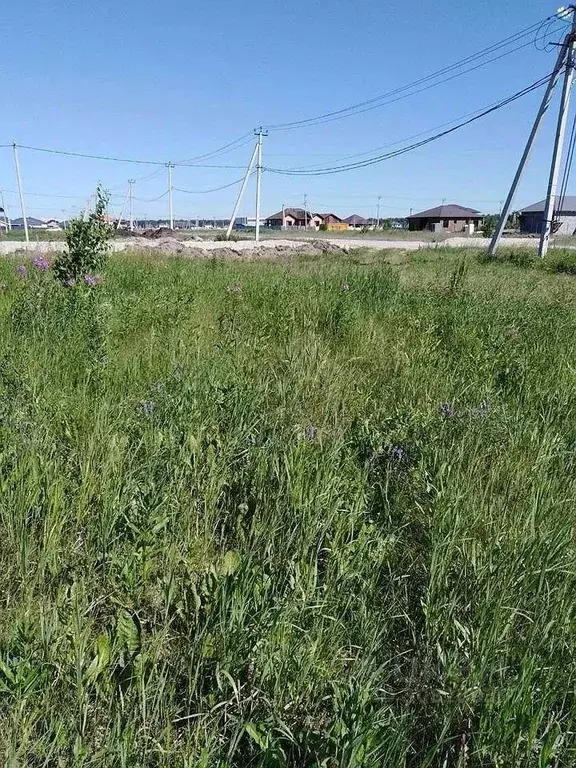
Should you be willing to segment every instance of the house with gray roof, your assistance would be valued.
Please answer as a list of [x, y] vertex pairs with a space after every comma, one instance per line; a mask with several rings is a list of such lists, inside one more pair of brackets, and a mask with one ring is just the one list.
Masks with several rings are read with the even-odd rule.
[[474, 209], [455, 204], [443, 205], [438, 206], [407, 217], [410, 231], [419, 231], [426, 230], [435, 232], [454, 233], [472, 232], [482, 225], [483, 217], [481, 213]]
[[[566, 196], [561, 200], [557, 199], [557, 203], [554, 210], [554, 219], [552, 229], [553, 234], [572, 235], [576, 233], [576, 196]], [[519, 225], [521, 233], [532, 234], [541, 234], [544, 219], [545, 199], [519, 210]]]

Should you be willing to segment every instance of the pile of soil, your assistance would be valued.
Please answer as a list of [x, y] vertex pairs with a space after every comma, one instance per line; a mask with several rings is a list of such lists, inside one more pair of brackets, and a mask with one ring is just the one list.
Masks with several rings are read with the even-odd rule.
[[141, 237], [140, 233], [135, 232], [128, 229], [120, 228], [122, 229], [114, 229], [113, 235], [115, 239], [137, 238]]
[[160, 228], [147, 229], [142, 232], [142, 237], [152, 239], [156, 239], [169, 237], [173, 237], [174, 231], [167, 227], [158, 227]]

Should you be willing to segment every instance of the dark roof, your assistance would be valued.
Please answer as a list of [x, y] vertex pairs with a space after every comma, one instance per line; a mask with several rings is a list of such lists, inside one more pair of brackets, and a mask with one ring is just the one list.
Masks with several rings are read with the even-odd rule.
[[[41, 220], [33, 217], [27, 216], [27, 222], [28, 226], [44, 226], [44, 222]], [[11, 222], [13, 226], [22, 226], [22, 228], [24, 224], [24, 220], [21, 216], [20, 218], [12, 219]]]
[[[286, 215], [290, 215], [297, 219], [311, 218], [312, 214], [300, 208], [285, 208], [284, 213]], [[282, 211], [280, 211], [270, 216], [265, 220], [273, 220], [282, 219], [283, 216]]]
[[363, 225], [361, 226], [365, 225], [369, 222], [366, 219], [361, 216], [354, 214], [344, 219], [344, 222], [352, 226]]
[[449, 204], [447, 205], [441, 205], [409, 216], [408, 219], [431, 218], [481, 218], [481, 213], [477, 210], [455, 204]]
[[[555, 212], [561, 213], [566, 212], [572, 212], [576, 211], [576, 196], [565, 196], [561, 208], [561, 210], [555, 207]], [[520, 213], [544, 212], [546, 200], [542, 200], [520, 210]]]
[[335, 214], [333, 213], [314, 213], [313, 215], [317, 216], [323, 219], [325, 219], [331, 217], [335, 219], [340, 222], [343, 220]]

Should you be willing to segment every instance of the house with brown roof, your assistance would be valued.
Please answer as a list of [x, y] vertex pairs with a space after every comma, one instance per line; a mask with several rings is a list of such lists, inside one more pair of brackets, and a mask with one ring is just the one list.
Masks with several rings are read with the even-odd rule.
[[331, 213], [316, 213], [312, 216], [317, 229], [321, 228], [329, 231], [346, 230], [349, 228], [348, 224], [335, 214]]
[[343, 222], [339, 217], [332, 213], [312, 213], [300, 208], [285, 208], [283, 212], [281, 211], [265, 219], [266, 226], [276, 228], [283, 228], [287, 229], [298, 228], [320, 229], [322, 227], [330, 230], [347, 229], [348, 225]]
[[370, 224], [367, 219], [361, 216], [354, 214], [344, 219], [343, 221], [348, 224], [349, 228], [356, 229], [361, 229], [366, 227]]
[[284, 210], [274, 214], [265, 219], [265, 225], [269, 227], [278, 228], [302, 228], [310, 224], [311, 218], [310, 213], [301, 208], [285, 208]]
[[421, 231], [426, 230], [435, 232], [456, 233], [475, 231], [482, 224], [483, 218], [482, 214], [474, 209], [455, 204], [448, 204], [435, 207], [407, 217], [410, 231]]

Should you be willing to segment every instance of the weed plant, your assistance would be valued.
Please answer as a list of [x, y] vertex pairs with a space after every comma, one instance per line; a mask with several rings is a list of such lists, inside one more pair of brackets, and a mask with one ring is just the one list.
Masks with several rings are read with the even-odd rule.
[[479, 279], [507, 266], [459, 262], [436, 282], [402, 284], [390, 265], [298, 260], [290, 264], [112, 260], [102, 285], [62, 286], [44, 266], [0, 263], [0, 746], [5, 766], [137, 766], [205, 768], [319, 768], [571, 766], [576, 761], [575, 714], [576, 308], [547, 295], [561, 277], [542, 273], [546, 286], [519, 296], [530, 270], [516, 271], [517, 283], [506, 291], [474, 289]]

